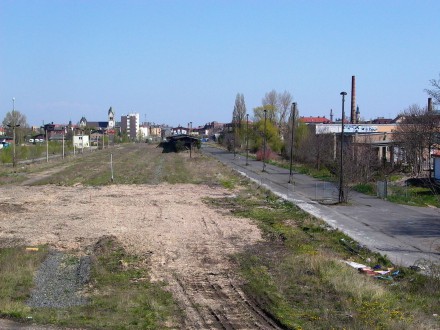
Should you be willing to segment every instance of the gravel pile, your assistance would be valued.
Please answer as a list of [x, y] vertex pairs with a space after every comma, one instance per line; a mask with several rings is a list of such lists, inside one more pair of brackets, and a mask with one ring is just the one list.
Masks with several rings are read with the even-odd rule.
[[79, 259], [70, 255], [55, 251], [51, 251], [46, 259], [41, 265], [34, 280], [36, 286], [32, 293], [30, 298], [27, 303], [30, 307], [52, 307], [61, 308], [87, 304], [88, 302], [87, 298], [81, 295], [81, 291], [84, 285], [89, 281], [91, 264], [91, 259], [87, 256]]

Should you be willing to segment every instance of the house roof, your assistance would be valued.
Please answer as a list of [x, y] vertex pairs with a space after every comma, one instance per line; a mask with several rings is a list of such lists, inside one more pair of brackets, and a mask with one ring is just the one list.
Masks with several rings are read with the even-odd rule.
[[108, 126], [108, 121], [101, 121], [97, 122], [87, 122], [87, 126], [90, 127], [99, 128], [97, 127], [102, 128], [107, 128]]
[[330, 123], [331, 121], [324, 116], [325, 117], [321, 117], [320, 116], [316, 117], [300, 117], [299, 120], [300, 122], [307, 123]]
[[171, 142], [180, 140], [189, 141], [187, 140], [192, 140], [193, 142], [198, 141], [198, 138], [185, 134], [178, 134], [180, 135], [175, 135], [167, 137], [167, 141]]
[[377, 118], [371, 121], [373, 122], [371, 123], [376, 124], [389, 124], [394, 122], [394, 120], [393, 119], [383, 118]]

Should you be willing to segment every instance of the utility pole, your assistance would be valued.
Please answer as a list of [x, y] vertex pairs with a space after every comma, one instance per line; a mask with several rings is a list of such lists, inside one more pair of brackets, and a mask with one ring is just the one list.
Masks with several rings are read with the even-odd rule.
[[264, 133], [263, 150], [263, 168], [262, 172], [265, 172], [266, 164], [266, 145], [267, 141], [266, 129], [267, 115], [267, 111], [268, 110], [264, 109]]
[[343, 151], [344, 127], [345, 109], [344, 111], [345, 96], [348, 94], [345, 92], [341, 92], [340, 95], [342, 95], [342, 110], [341, 129], [340, 150], [340, 170], [339, 191], [339, 200], [338, 198], [339, 203], [341, 203], [346, 202], [346, 198], [344, 189], [343, 172]]
[[72, 139], [73, 149], [73, 153], [74, 157], [76, 155], [75, 140], [75, 130], [73, 126], [71, 127], [72, 131]]
[[15, 114], [15, 98], [12, 98], [13, 104], [13, 108], [11, 117], [12, 121], [11, 123], [7, 125], [8, 127], [12, 128], [13, 134], [13, 150], [12, 159], [13, 167], [16, 167], [16, 127], [18, 127], [20, 126], [17, 122]]
[[193, 142], [191, 138], [192, 136], [192, 120], [190, 123], [189, 133], [190, 139], [190, 158], [192, 158], [192, 148]]
[[62, 140], [62, 157], [64, 160], [65, 156], [65, 129], [67, 128], [63, 127], [62, 126], [63, 131]]
[[233, 148], [234, 160], [236, 156], [236, 118], [234, 115], [233, 120]]
[[249, 147], [249, 114], [246, 114], [246, 165], [249, 165], [248, 161]]
[[48, 143], [48, 129], [46, 124], [44, 128], [45, 132], [46, 148], [46, 162], [50, 161], [49, 160], [49, 155], [48, 157], [49, 152]]
[[296, 108], [296, 102], [294, 102], [293, 104], [292, 102], [291, 115], [292, 121], [291, 126], [292, 124], [291, 131], [291, 137], [290, 156], [290, 164], [289, 179], [288, 183], [293, 183], [292, 180], [292, 175], [293, 159], [293, 155], [294, 135], [295, 122]]

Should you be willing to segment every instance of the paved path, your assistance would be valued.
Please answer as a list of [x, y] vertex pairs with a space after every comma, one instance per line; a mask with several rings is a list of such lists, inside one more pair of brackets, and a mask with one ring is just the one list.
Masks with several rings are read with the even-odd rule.
[[417, 264], [422, 258], [440, 263], [440, 209], [416, 207], [394, 204], [375, 197], [353, 192], [349, 196], [349, 205], [330, 204], [338, 198], [337, 188], [331, 183], [325, 182], [294, 172], [291, 180], [295, 184], [289, 184], [289, 170], [266, 164], [265, 172], [263, 172], [263, 162], [249, 159], [246, 166], [246, 157], [237, 154], [235, 158], [233, 154], [224, 150], [202, 145], [202, 151], [213, 156], [242, 174], [263, 185], [278, 195], [294, 203], [307, 212], [323, 220], [333, 227], [339, 229], [360, 243], [372, 250], [388, 256], [392, 262], [405, 266]]

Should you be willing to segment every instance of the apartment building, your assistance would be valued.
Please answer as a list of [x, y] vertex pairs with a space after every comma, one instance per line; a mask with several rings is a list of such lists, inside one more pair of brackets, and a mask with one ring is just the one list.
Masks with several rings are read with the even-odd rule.
[[139, 135], [140, 127], [140, 122], [139, 113], [133, 113], [121, 116], [121, 129], [123, 133], [126, 133], [131, 140], [134, 140], [138, 139]]

